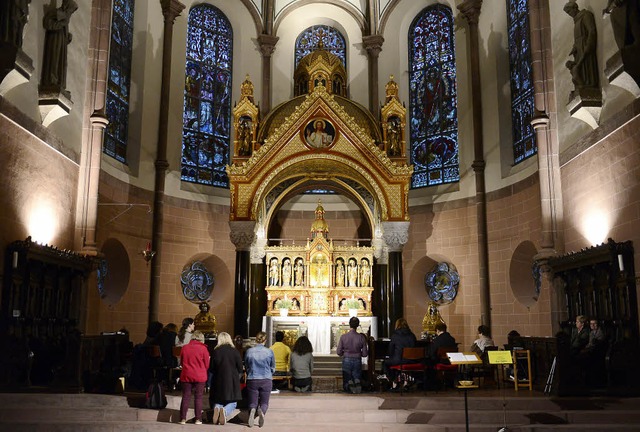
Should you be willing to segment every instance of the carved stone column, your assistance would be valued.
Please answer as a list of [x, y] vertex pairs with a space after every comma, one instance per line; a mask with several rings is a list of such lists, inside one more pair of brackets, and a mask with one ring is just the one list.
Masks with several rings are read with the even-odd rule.
[[[259, 319], [255, 317], [253, 311], [262, 312], [257, 303], [259, 299], [257, 293], [259, 288], [260, 278], [251, 277], [255, 273], [260, 274], [259, 269], [264, 266], [261, 264], [251, 264], [251, 247], [255, 239], [255, 227], [256, 223], [253, 221], [230, 221], [230, 239], [236, 247], [236, 257], [234, 303], [234, 334], [242, 334], [245, 338], [255, 334], [251, 324], [256, 320], [261, 324], [261, 319], [266, 310], [260, 315]], [[264, 285], [264, 276], [261, 281]]]
[[382, 50], [382, 46], [384, 42], [384, 39], [382, 35], [363, 36], [363, 45], [367, 51], [368, 57], [369, 81], [369, 96], [370, 104], [369, 109], [377, 119], [377, 111], [379, 108], [378, 85], [378, 60], [379, 54]]
[[382, 335], [390, 335], [393, 325], [397, 319], [404, 316], [403, 305], [403, 279], [402, 256], [402, 250], [408, 239], [409, 222], [382, 222], [383, 232], [383, 238], [388, 249], [388, 260], [386, 282], [382, 284], [385, 290], [382, 294], [382, 299], [381, 303], [382, 311]]
[[165, 177], [169, 165], [167, 159], [167, 129], [169, 113], [169, 95], [171, 75], [173, 25], [175, 20], [186, 6], [176, 0], [160, 0], [164, 21], [164, 30], [162, 58], [162, 73], [157, 154], [155, 164], [154, 205], [152, 232], [152, 246], [156, 253], [151, 265], [150, 280], [149, 322], [158, 320], [158, 313], [161, 269], [162, 259], [164, 207]]
[[262, 57], [263, 70], [262, 74], [263, 78], [262, 87], [262, 114], [265, 115], [270, 111], [271, 103], [271, 56], [279, 39], [278, 37], [266, 34], [262, 34], [258, 36], [258, 41]]
[[87, 255], [97, 255], [96, 236], [98, 205], [99, 181], [104, 133], [106, 127], [109, 123], [105, 113], [108, 71], [108, 63], [103, 60], [108, 57], [110, 38], [112, 5], [110, 0], [94, 0], [92, 4], [91, 17], [91, 35], [88, 56], [86, 76], [88, 84], [88, 89], [85, 96], [85, 105], [82, 144], [76, 205], [76, 224], [74, 245], [76, 249]]
[[484, 157], [481, 83], [480, 77], [478, 27], [478, 21], [481, 10], [482, 0], [468, 0], [457, 6], [459, 10], [468, 23], [468, 28], [471, 77], [474, 152], [474, 161], [472, 165], [475, 174], [476, 192], [477, 241], [478, 247], [479, 284], [481, 313], [481, 323], [491, 327], [491, 314], [489, 280], [487, 228], [485, 170], [486, 164]]
[[541, 249], [538, 255], [539, 259], [548, 258], [557, 254], [563, 249], [562, 228], [563, 211], [559, 153], [559, 145], [557, 137], [557, 113], [553, 102], [556, 98], [553, 83], [553, 72], [545, 66], [552, 62], [551, 43], [551, 34], [549, 28], [544, 24], [550, 21], [550, 14], [548, 0], [535, 0], [530, 3], [529, 13], [530, 19], [530, 32], [532, 65], [532, 80], [534, 87], [534, 116], [530, 121], [536, 133], [536, 141], [538, 152], [538, 168], [540, 188], [542, 235], [540, 241]]

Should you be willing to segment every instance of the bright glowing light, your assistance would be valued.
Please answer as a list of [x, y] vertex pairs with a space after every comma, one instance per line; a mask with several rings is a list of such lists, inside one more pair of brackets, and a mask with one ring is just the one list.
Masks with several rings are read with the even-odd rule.
[[610, 230], [610, 223], [609, 216], [601, 210], [596, 209], [591, 211], [584, 219], [582, 225], [582, 233], [587, 240], [593, 245], [597, 245], [603, 243], [606, 239]]
[[58, 228], [57, 217], [51, 204], [43, 200], [35, 203], [29, 215], [28, 226], [28, 231], [33, 241], [43, 244], [51, 244], [52, 241], [57, 232]]

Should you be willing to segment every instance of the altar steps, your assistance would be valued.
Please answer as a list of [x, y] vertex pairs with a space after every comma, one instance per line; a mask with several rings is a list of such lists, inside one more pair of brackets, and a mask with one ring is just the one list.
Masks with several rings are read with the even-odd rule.
[[[458, 391], [436, 394], [411, 393], [403, 395], [373, 394], [351, 395], [283, 392], [271, 397], [270, 406], [262, 432], [287, 432], [292, 431], [319, 432], [341, 430], [352, 432], [461, 432], [465, 430], [464, 398]], [[167, 409], [153, 410], [137, 408], [143, 399], [142, 394], [119, 395], [65, 394], [0, 394], [0, 430], [23, 431], [88, 431], [103, 432], [207, 430], [212, 425], [197, 426], [192, 423], [185, 425], [178, 425], [180, 395], [169, 395]], [[506, 398], [506, 418], [509, 431], [542, 432], [560, 431], [573, 432], [605, 431], [623, 432], [640, 430], [640, 398], [572, 398], [552, 399], [533, 393], [516, 394], [511, 391]], [[493, 432], [504, 426], [503, 401], [498, 392], [488, 397], [480, 391], [468, 396], [470, 429], [481, 432]], [[228, 423], [225, 430], [246, 430], [246, 424]], [[246, 421], [246, 410], [237, 419]], [[191, 409], [188, 417], [194, 417]]]

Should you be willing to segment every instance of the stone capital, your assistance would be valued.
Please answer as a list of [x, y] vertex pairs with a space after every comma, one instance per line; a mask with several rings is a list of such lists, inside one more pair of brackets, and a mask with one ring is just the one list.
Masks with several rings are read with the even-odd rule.
[[544, 112], [535, 110], [533, 117], [531, 118], [530, 123], [534, 129], [535, 130], [539, 130], [537, 129], [548, 127], [550, 120], [548, 114]]
[[237, 250], [246, 251], [250, 249], [255, 239], [255, 231], [256, 221], [229, 221], [230, 231], [230, 239], [235, 246]]
[[364, 47], [367, 50], [368, 54], [375, 58], [377, 58], [379, 54], [382, 50], [382, 46], [384, 42], [384, 37], [381, 35], [372, 35], [368, 36], [364, 36], [362, 39]]
[[105, 129], [109, 123], [108, 119], [104, 113], [99, 111], [95, 111], [90, 117], [90, 120], [93, 127], [102, 128], [100, 129]]
[[480, 12], [481, 12], [482, 0], [466, 0], [457, 7], [460, 12], [464, 17], [470, 25], [477, 25], [478, 23]]
[[410, 222], [382, 222], [383, 232], [382, 236], [387, 246], [389, 252], [395, 252], [402, 251], [403, 247], [408, 242], [408, 231]]
[[174, 22], [176, 18], [184, 9], [186, 6], [177, 0], [160, 0], [163, 15], [166, 21]]
[[263, 57], [270, 57], [275, 50], [275, 47], [279, 39], [279, 37], [266, 34], [259, 34], [257, 41], [259, 45], [260, 50]]

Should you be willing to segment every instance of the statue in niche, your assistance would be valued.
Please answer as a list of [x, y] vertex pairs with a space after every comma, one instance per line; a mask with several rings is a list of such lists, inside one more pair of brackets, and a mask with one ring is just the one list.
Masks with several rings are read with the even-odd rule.
[[345, 277], [345, 270], [344, 263], [342, 259], [338, 259], [336, 264], [335, 281], [336, 286], [341, 287], [345, 286], [344, 285]]
[[242, 117], [239, 127], [239, 135], [238, 137], [239, 145], [238, 156], [251, 156], [251, 147], [252, 129], [251, 120], [246, 117]]
[[46, 31], [45, 36], [44, 54], [42, 66], [41, 87], [46, 90], [64, 91], [66, 87], [67, 53], [67, 46], [72, 40], [72, 35], [69, 31], [69, 24], [71, 16], [78, 8], [77, 4], [72, 0], [63, 0], [62, 4], [59, 8], [48, 11], [43, 18], [43, 26]]
[[270, 262], [269, 273], [269, 285], [272, 286], [277, 286], [279, 282], [279, 275], [278, 262], [277, 258], [273, 258]]
[[304, 265], [303, 260], [299, 258], [299, 259], [296, 260], [296, 263], [294, 267], [295, 277], [295, 286], [302, 286], [304, 283]]
[[599, 71], [597, 61], [597, 33], [594, 16], [590, 11], [584, 9], [580, 10], [574, 0], [568, 2], [564, 7], [564, 11], [574, 19], [574, 45], [569, 55], [573, 55], [573, 60], [566, 61], [566, 66], [570, 71], [575, 88], [578, 93], [583, 89], [599, 89]]
[[347, 272], [348, 272], [348, 285], [349, 287], [353, 287], [357, 286], [358, 273], [358, 269], [357, 265], [356, 260], [352, 258], [352, 259], [349, 260], [349, 264]]
[[0, 41], [16, 48], [22, 47], [24, 26], [28, 19], [28, 9], [31, 0], [6, 0], [0, 3]]
[[607, 5], [602, 14], [610, 17], [615, 40], [620, 52], [625, 69], [636, 81], [640, 85], [640, 0], [609, 0]]
[[292, 268], [290, 259], [286, 258], [285, 259], [283, 263], [282, 276], [282, 285], [285, 286], [291, 286]]
[[370, 285], [370, 271], [371, 269], [367, 260], [362, 258], [360, 268], [360, 286], [365, 287], [371, 286]]
[[387, 125], [388, 154], [388, 156], [398, 156], [401, 154], [400, 143], [400, 120], [396, 117], [391, 117]]

